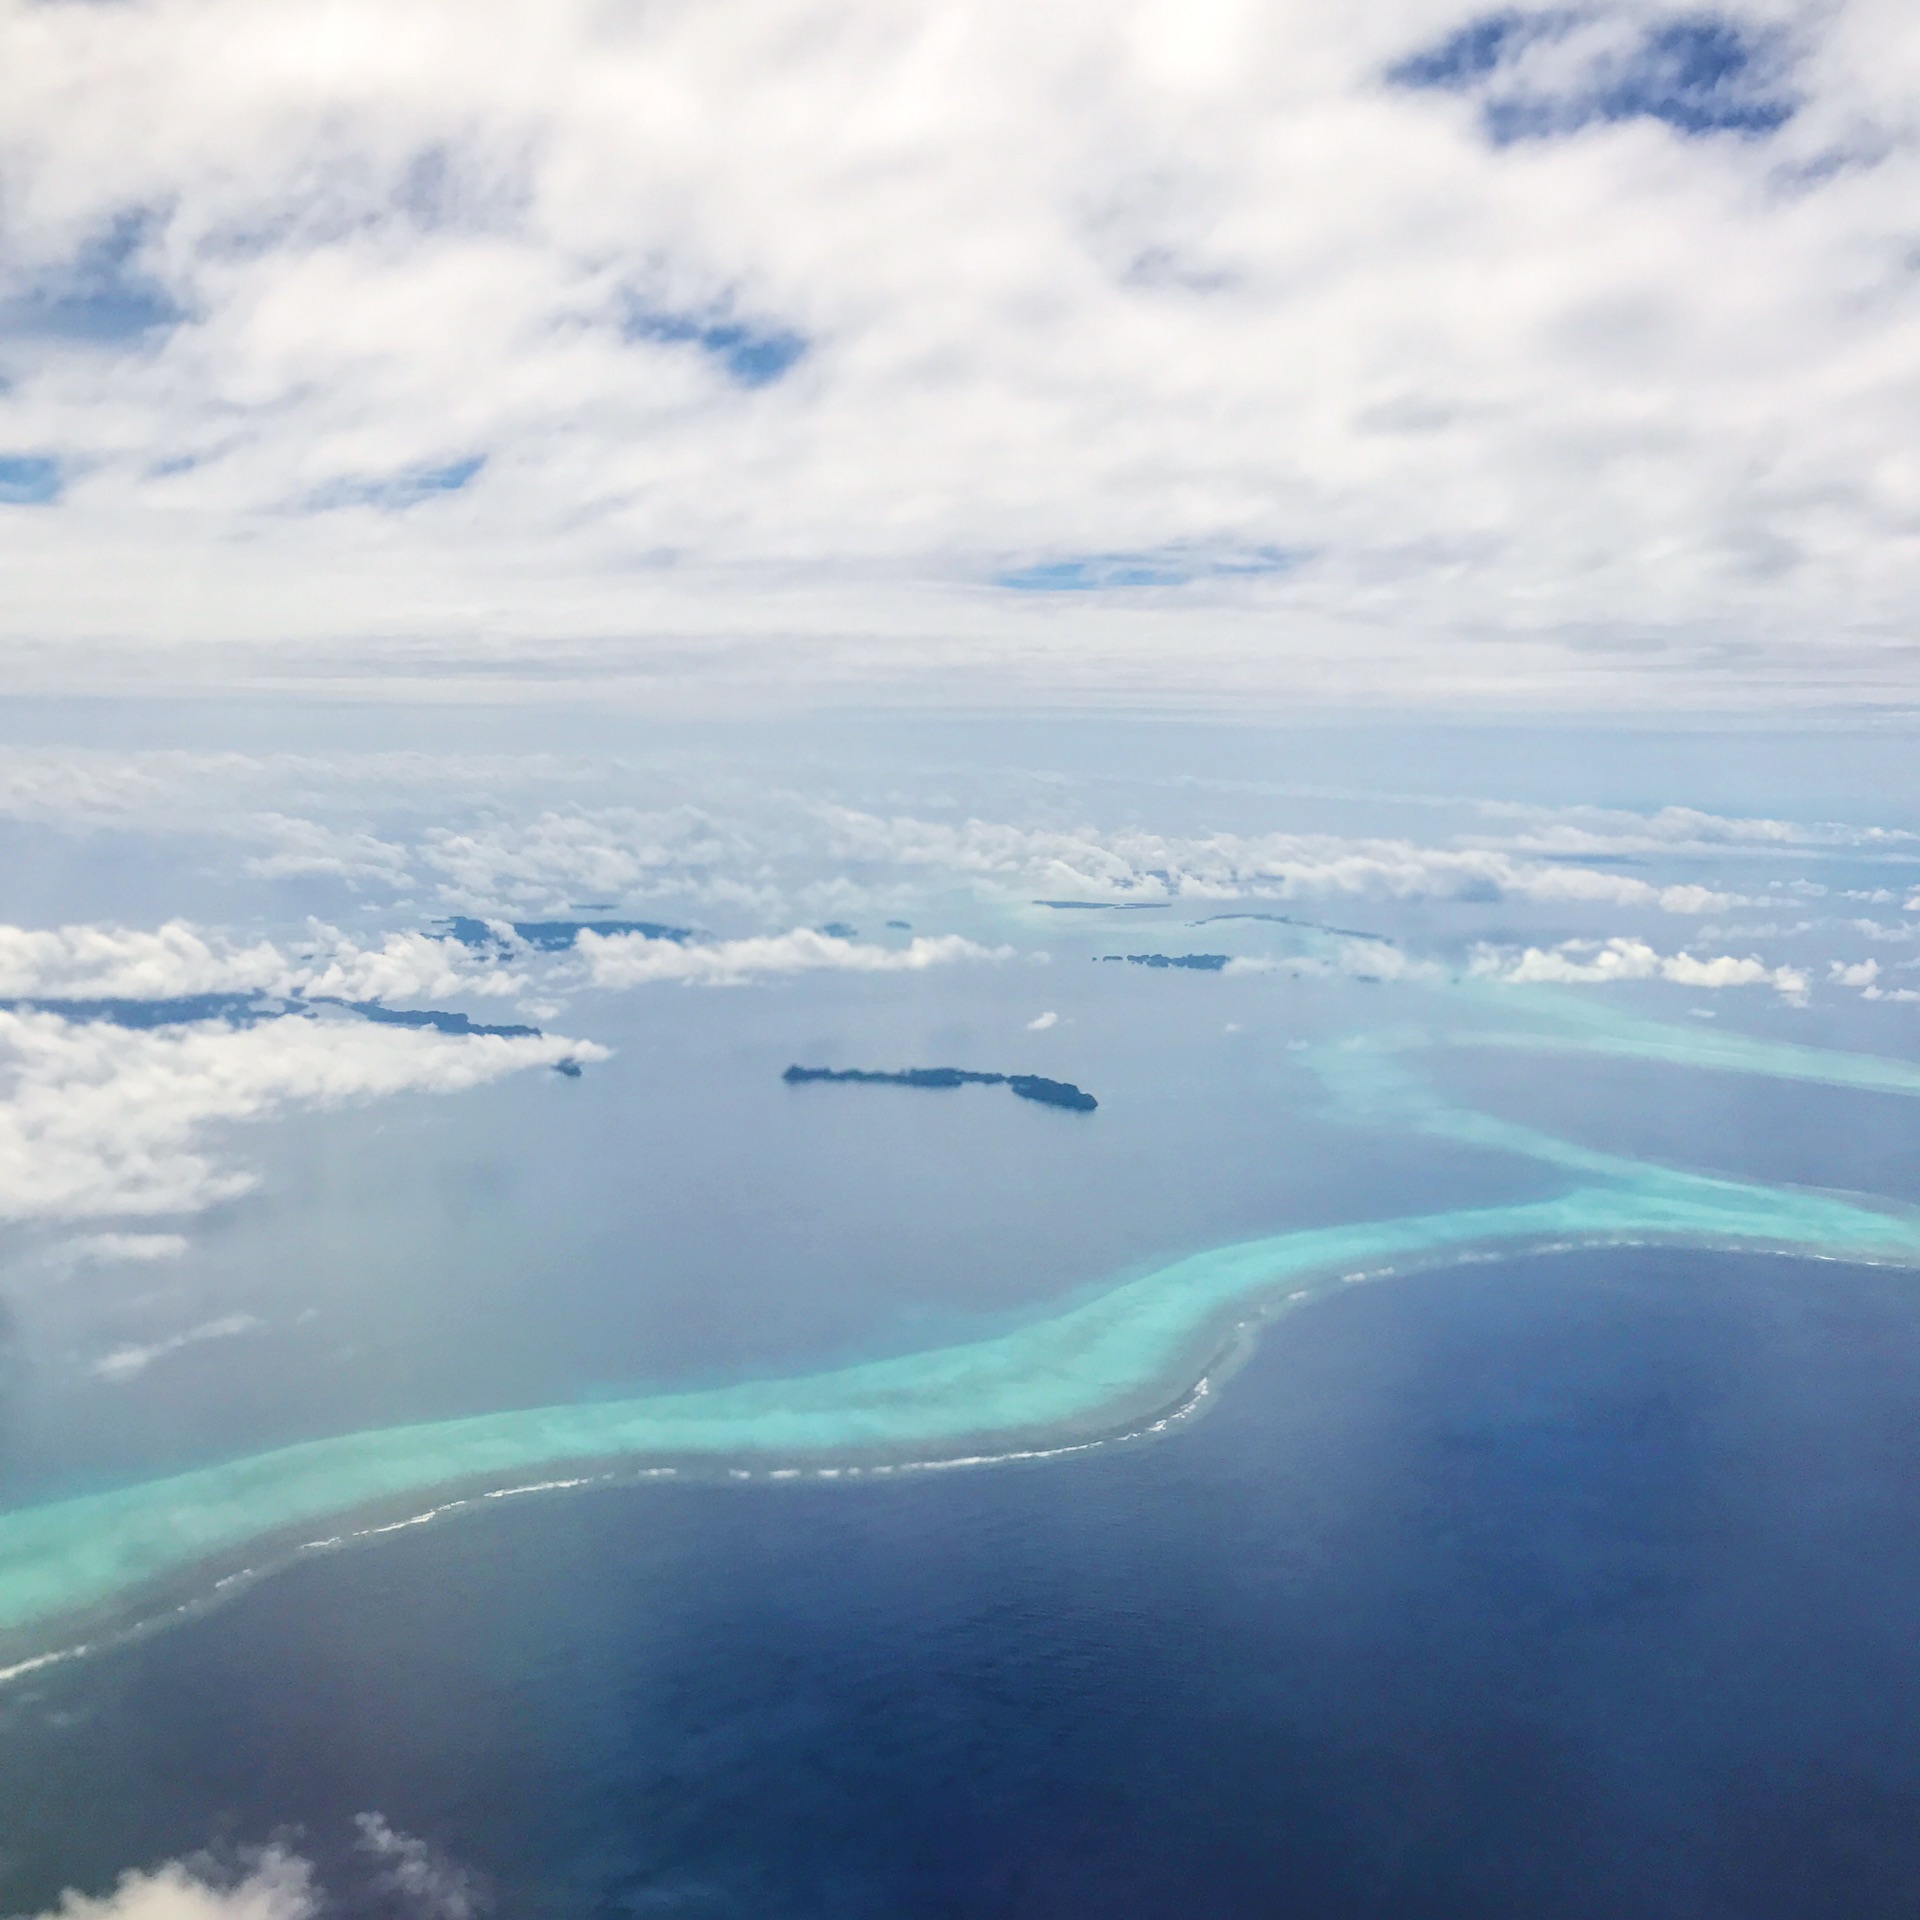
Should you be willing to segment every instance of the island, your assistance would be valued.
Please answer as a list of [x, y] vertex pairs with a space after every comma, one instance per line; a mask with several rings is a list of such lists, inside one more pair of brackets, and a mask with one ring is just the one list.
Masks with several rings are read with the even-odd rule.
[[789, 1085], [822, 1082], [891, 1085], [928, 1089], [948, 1089], [968, 1085], [1005, 1086], [1019, 1098], [1076, 1112], [1093, 1112], [1099, 1104], [1095, 1098], [1072, 1084], [1034, 1075], [979, 1072], [948, 1067], [894, 1071], [816, 1068], [789, 1065], [781, 1078]]
[[1104, 962], [1122, 962], [1158, 969], [1175, 968], [1214, 972], [1222, 971], [1228, 964], [1229, 956], [1222, 954], [1198, 954], [1172, 955], [1155, 953], [1151, 954], [1111, 954], [1097, 957]]

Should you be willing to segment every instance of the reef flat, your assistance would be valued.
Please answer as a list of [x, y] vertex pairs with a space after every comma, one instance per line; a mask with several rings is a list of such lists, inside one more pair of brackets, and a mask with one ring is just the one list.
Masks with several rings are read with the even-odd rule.
[[[516, 1409], [337, 1435], [124, 1486], [0, 1513], [0, 1669], [25, 1665], [208, 1596], [223, 1582], [313, 1543], [408, 1523], [447, 1499], [570, 1483], [594, 1471], [842, 1474], [1048, 1451], [1162, 1426], [1254, 1325], [1347, 1283], [1526, 1252], [1662, 1243], [1920, 1268], [1920, 1213], [1889, 1203], [1705, 1176], [1593, 1150], [1447, 1103], [1406, 1068], [1404, 1053], [1435, 1038], [1407, 1032], [1372, 1035], [1305, 1053], [1345, 1123], [1434, 1134], [1555, 1167], [1568, 1185], [1552, 1197], [1287, 1232], [1206, 1250], [1049, 1310], [990, 1338], [815, 1372], [575, 1404]], [[1584, 1046], [1852, 1086], [1920, 1092], [1920, 1069], [1899, 1063], [1575, 1013], [1542, 1006]], [[899, 1075], [794, 1067], [787, 1076], [924, 1085], [1008, 1084], [1015, 1078], [930, 1068]]]
[[248, 1564], [249, 1549], [302, 1528], [339, 1528], [352, 1513], [609, 1461], [723, 1471], [862, 1466], [1000, 1454], [1132, 1431], [1181, 1400], [1247, 1324], [1352, 1280], [1528, 1250], [1655, 1242], [1808, 1254], [1861, 1262], [1920, 1264], [1920, 1220], [1841, 1199], [1641, 1167], [1629, 1178], [1585, 1185], [1552, 1199], [1286, 1233], [1197, 1253], [992, 1338], [815, 1373], [608, 1401], [531, 1408], [339, 1435], [124, 1487], [0, 1513], [0, 1658], [17, 1662], [139, 1615], [142, 1602], [189, 1575], [204, 1587]]

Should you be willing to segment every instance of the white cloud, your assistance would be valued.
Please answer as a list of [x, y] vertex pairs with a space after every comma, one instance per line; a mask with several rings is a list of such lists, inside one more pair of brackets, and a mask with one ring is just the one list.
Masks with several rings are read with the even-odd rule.
[[988, 948], [958, 935], [917, 936], [904, 948], [884, 948], [800, 928], [783, 934], [704, 944], [651, 939], [635, 934], [602, 936], [583, 930], [576, 943], [595, 985], [616, 990], [662, 981], [721, 986], [814, 970], [837, 970], [872, 973], [914, 971], [957, 962], [1006, 960], [1014, 955], [1011, 947]]
[[313, 956], [289, 974], [298, 992], [356, 1000], [438, 1000], [463, 994], [501, 996], [519, 993], [529, 984], [523, 974], [476, 957], [459, 942], [415, 932], [390, 933], [379, 948], [364, 949], [332, 928], [315, 926]]
[[456, 941], [411, 931], [389, 934], [378, 947], [366, 948], [336, 929], [314, 921], [301, 951], [286, 953], [267, 940], [243, 944], [177, 919], [153, 931], [82, 925], [40, 931], [0, 925], [0, 998], [160, 999], [220, 992], [327, 995], [347, 999], [435, 999], [459, 994], [508, 995], [526, 987], [524, 976], [476, 956]]
[[[1141, 694], [1464, 692], [1604, 703], [1704, 683], [1731, 700], [1907, 694], [1920, 430], [1907, 371], [1917, 55], [1894, 0], [1764, 7], [1794, 30], [1800, 111], [1773, 137], [1691, 139], [1646, 118], [1496, 145], [1467, 98], [1388, 87], [1384, 72], [1471, 17], [1458, 2], [1101, 7], [821, 0], [799, 17], [769, 0], [638, 8], [571, 0], [508, 12], [479, 37], [459, 0], [421, 0], [397, 20], [379, 0], [154, 0], [143, 8], [15, 7], [0, 16], [4, 295], [52, 320], [11, 339], [0, 444], [66, 464], [60, 503], [0, 511], [15, 657], [79, 681], [118, 637], [221, 643], [226, 673], [289, 641], [334, 654], [340, 672], [608, 672], [644, 651], [653, 685], [703, 673], [728, 697], [778, 671], [836, 680], [988, 667], [1002, 699], [1068, 684]], [[91, 344], [58, 326], [60, 289], [117, 234], [151, 331]], [[1017, 592], [992, 584], [1080, 557], [1108, 592]], [[754, 344], [806, 343], [784, 379], [737, 378]]]
[[1640, 939], [1616, 937], [1606, 941], [1572, 940], [1550, 949], [1529, 947], [1516, 956], [1511, 950], [1482, 945], [1473, 954], [1469, 970], [1477, 976], [1515, 984], [1601, 984], [1655, 979], [1708, 990], [1751, 985], [1768, 985], [1789, 999], [1804, 999], [1810, 983], [1804, 971], [1784, 965], [1770, 967], [1756, 957], [1720, 956], [1701, 958], [1685, 952], [1665, 956]]
[[0, 1013], [0, 1219], [80, 1218], [192, 1212], [248, 1189], [254, 1176], [214, 1151], [211, 1138], [224, 1123], [266, 1120], [297, 1107], [328, 1107], [406, 1092], [459, 1092], [529, 1067], [608, 1058], [604, 1048], [559, 1037], [458, 1036], [360, 1022], [287, 1017], [240, 1029], [214, 1024], [132, 1031], [109, 1023], [71, 1023], [51, 1015]]
[[1056, 1011], [1049, 1010], [1043, 1012], [1025, 1024], [1027, 1030], [1036, 1032], [1051, 1030], [1058, 1022], [1059, 1017]]
[[1345, 896], [1391, 899], [1516, 897], [1551, 904], [1642, 908], [1687, 915], [1744, 905], [1739, 896], [1691, 884], [1659, 885], [1631, 876], [1568, 865], [1518, 860], [1498, 849], [1431, 847], [1404, 840], [1301, 834], [1169, 836], [1138, 829], [1038, 829], [974, 820], [957, 825], [908, 817], [887, 819], [841, 807], [826, 813], [839, 856], [1017, 878], [1039, 895], [1086, 899], [1143, 897], [1203, 901], [1251, 897], [1283, 900]]
[[282, 991], [291, 981], [287, 962], [272, 944], [263, 940], [243, 948], [205, 934], [182, 920], [171, 921], [152, 932], [84, 925], [42, 931], [0, 925], [0, 997], [166, 998], [222, 991]]
[[1859, 988], [1871, 988], [1878, 980], [1881, 970], [1878, 960], [1870, 958], [1862, 962], [1847, 964], [1836, 960], [1830, 963], [1828, 979], [1835, 985]]
[[143, 1372], [156, 1361], [184, 1348], [207, 1341], [234, 1337], [258, 1330], [265, 1324], [255, 1315], [242, 1313], [218, 1317], [158, 1341], [146, 1344], [128, 1343], [114, 1349], [92, 1363], [88, 1371], [97, 1378], [114, 1383], [130, 1380]]
[[199, 1876], [180, 1863], [169, 1863], [152, 1872], [124, 1874], [113, 1892], [97, 1899], [68, 1890], [57, 1908], [39, 1920], [310, 1920], [320, 1906], [307, 1863], [277, 1848], [263, 1854], [251, 1872], [234, 1884], [224, 1886]]

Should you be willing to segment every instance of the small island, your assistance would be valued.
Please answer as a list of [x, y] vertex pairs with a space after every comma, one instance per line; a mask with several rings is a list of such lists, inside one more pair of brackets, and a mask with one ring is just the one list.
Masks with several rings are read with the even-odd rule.
[[894, 1071], [816, 1068], [789, 1065], [781, 1078], [789, 1085], [822, 1082], [893, 1085], [927, 1089], [949, 1089], [971, 1084], [1005, 1086], [1019, 1098], [1076, 1112], [1093, 1112], [1099, 1104], [1095, 1098], [1072, 1084], [1033, 1075], [979, 1072], [948, 1067]]

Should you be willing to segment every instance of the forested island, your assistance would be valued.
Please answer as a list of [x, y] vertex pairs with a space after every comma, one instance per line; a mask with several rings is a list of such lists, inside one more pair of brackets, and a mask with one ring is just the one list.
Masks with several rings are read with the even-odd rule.
[[789, 1085], [822, 1082], [893, 1085], [927, 1089], [949, 1089], [971, 1084], [1005, 1086], [1020, 1098], [1073, 1111], [1090, 1112], [1097, 1108], [1097, 1099], [1072, 1084], [1034, 1075], [979, 1072], [947, 1067], [893, 1071], [817, 1068], [790, 1065], [781, 1077]]

